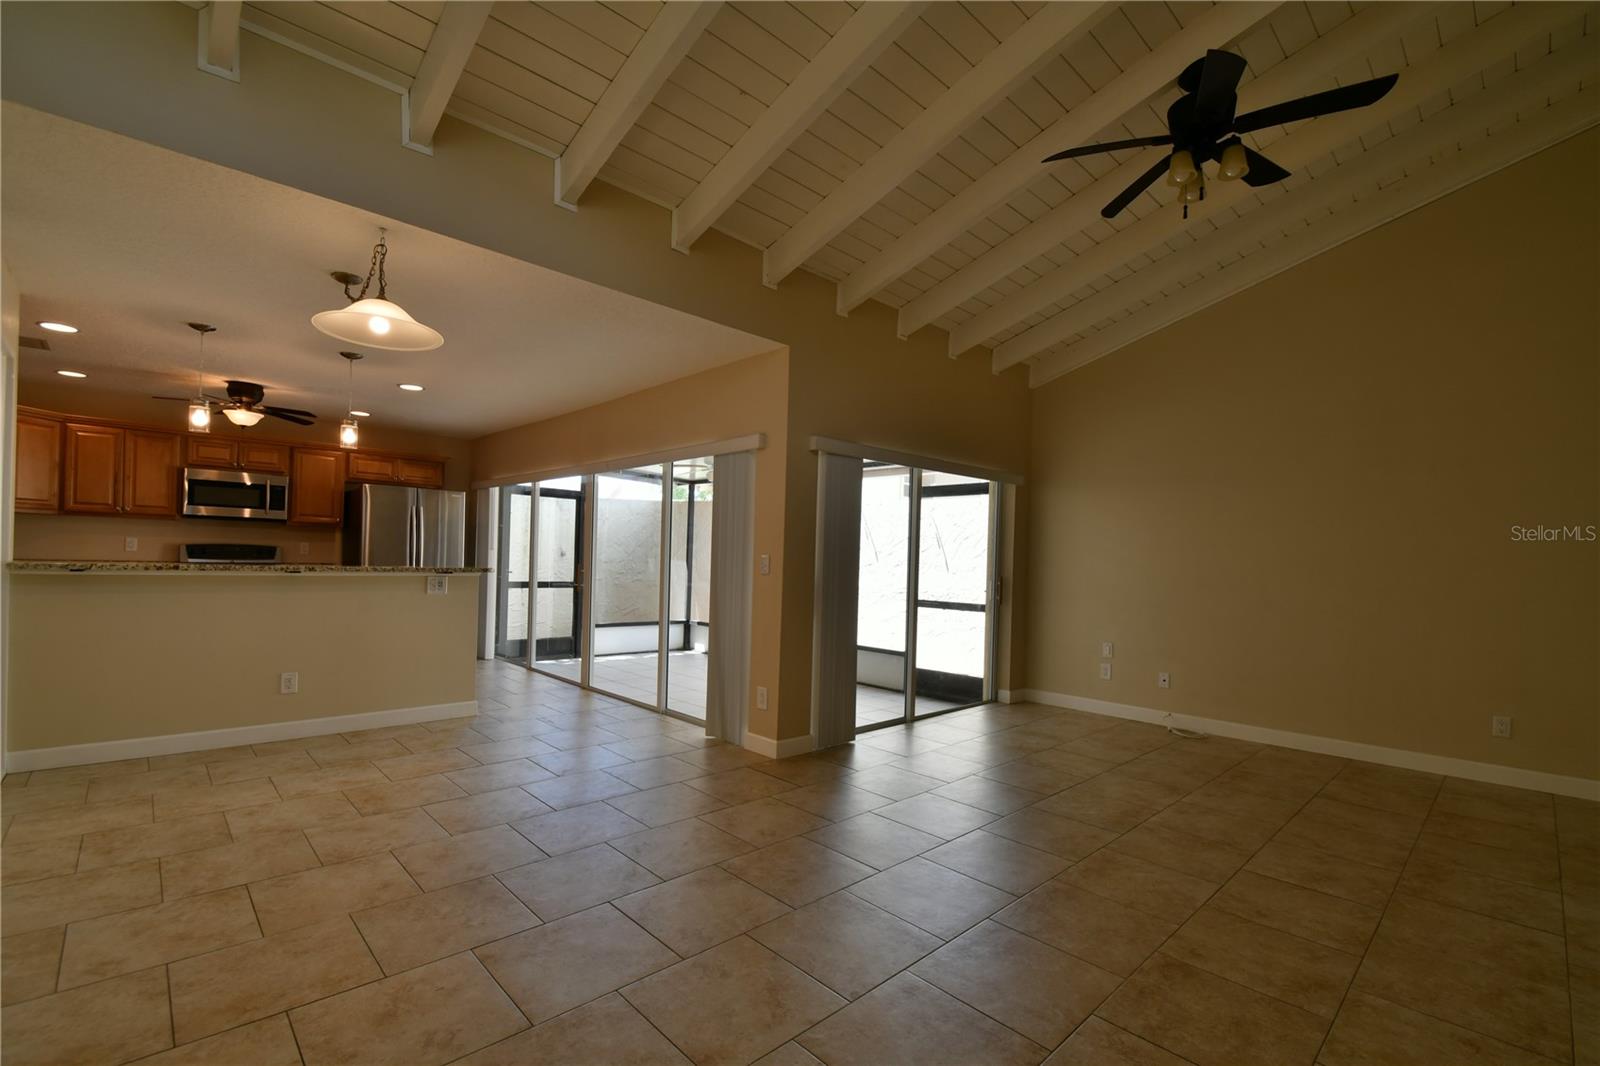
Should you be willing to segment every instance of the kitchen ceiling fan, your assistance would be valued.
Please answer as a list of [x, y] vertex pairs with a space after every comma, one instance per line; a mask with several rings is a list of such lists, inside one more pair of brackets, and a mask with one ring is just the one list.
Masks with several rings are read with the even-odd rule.
[[[258, 383], [236, 380], [225, 380], [226, 399], [202, 393], [201, 398], [219, 410], [234, 424], [244, 426], [255, 425], [265, 415], [300, 425], [308, 426], [315, 424], [316, 416], [309, 411], [263, 404], [265, 389]], [[192, 397], [155, 396], [153, 399], [190, 402]]]
[[1186, 219], [1189, 204], [1204, 200], [1204, 162], [1217, 161], [1220, 180], [1241, 180], [1255, 188], [1288, 178], [1289, 172], [1242, 143], [1240, 135], [1276, 125], [1369, 106], [1386, 95], [1399, 80], [1396, 73], [1279, 103], [1237, 116], [1237, 87], [1247, 65], [1241, 56], [1213, 48], [1178, 75], [1177, 84], [1184, 94], [1167, 111], [1168, 134], [1086, 145], [1055, 153], [1042, 160], [1048, 162], [1131, 148], [1172, 145], [1172, 152], [1133, 182], [1100, 211], [1107, 220], [1118, 214], [1165, 173], [1169, 184], [1178, 188]]
[[244, 427], [254, 426], [266, 415], [303, 426], [314, 425], [316, 416], [305, 410], [263, 404], [265, 389], [261, 384], [239, 380], [225, 380], [226, 400], [203, 392], [205, 336], [216, 331], [215, 325], [188, 321], [187, 325], [199, 336], [201, 356], [196, 395], [191, 397], [153, 396], [154, 399], [189, 403], [189, 425], [191, 432], [208, 433], [212, 408], [219, 410], [232, 424]]

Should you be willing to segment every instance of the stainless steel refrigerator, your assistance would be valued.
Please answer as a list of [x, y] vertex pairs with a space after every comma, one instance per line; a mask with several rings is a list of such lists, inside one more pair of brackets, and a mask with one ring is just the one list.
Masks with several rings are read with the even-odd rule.
[[465, 492], [365, 484], [348, 488], [345, 497], [345, 520], [343, 530], [343, 558], [345, 565], [376, 566], [457, 567], [464, 565]]

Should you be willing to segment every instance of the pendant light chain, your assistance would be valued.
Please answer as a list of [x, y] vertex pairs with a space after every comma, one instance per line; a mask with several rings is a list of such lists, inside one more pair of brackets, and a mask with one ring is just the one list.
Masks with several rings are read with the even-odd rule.
[[369, 272], [356, 299], [365, 299], [374, 278], [378, 280], [378, 299], [386, 299], [386, 282], [385, 265], [387, 252], [386, 231], [380, 230], [380, 240], [374, 247]]

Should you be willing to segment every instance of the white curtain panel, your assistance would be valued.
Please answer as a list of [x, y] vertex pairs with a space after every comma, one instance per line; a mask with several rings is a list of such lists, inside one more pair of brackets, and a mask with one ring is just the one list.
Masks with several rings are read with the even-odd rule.
[[706, 705], [706, 736], [738, 744], [743, 742], [749, 688], [754, 556], [755, 489], [755, 453], [746, 451], [715, 456], [712, 516], [711, 580]]
[[856, 457], [819, 453], [818, 505], [814, 615], [812, 698], [812, 719], [818, 750], [846, 743], [854, 739], [857, 656], [857, 611], [861, 515], [862, 461]]

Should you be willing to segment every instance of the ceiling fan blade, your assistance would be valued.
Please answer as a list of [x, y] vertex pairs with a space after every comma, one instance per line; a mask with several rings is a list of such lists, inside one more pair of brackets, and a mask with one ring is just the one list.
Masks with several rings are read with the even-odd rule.
[[1171, 163], [1165, 157], [1137, 179], [1101, 210], [1102, 217], [1109, 219], [1114, 217], [1127, 207], [1134, 200], [1167, 172]]
[[256, 408], [260, 413], [299, 425], [308, 426], [316, 424], [314, 416], [303, 417], [301, 413], [293, 413], [279, 408], [268, 407], [264, 408]]
[[1170, 135], [1160, 135], [1080, 146], [1052, 154], [1041, 161], [1045, 163], [1065, 159], [1130, 148], [1166, 145], [1173, 143]]
[[1284, 102], [1238, 116], [1233, 123], [1234, 133], [1246, 133], [1276, 125], [1369, 106], [1384, 97], [1398, 81], [1398, 73], [1364, 81]]
[[1278, 182], [1289, 176], [1290, 172], [1245, 145], [1245, 153], [1248, 166], [1248, 170], [1242, 179], [1247, 186], [1258, 187]]
[[295, 415], [308, 418], [314, 418], [317, 416], [312, 412], [305, 410], [272, 405], [273, 406], [264, 406], [259, 409], [269, 412]]
[[1203, 61], [1193, 112], [1193, 122], [1201, 130], [1223, 125], [1232, 117], [1232, 111], [1236, 104], [1235, 90], [1246, 68], [1246, 61], [1236, 54], [1210, 48]]
[[203, 394], [201, 397], [191, 396], [168, 396], [152, 395], [151, 399], [191, 403], [198, 398], [202, 398], [213, 404], [224, 405], [227, 401], [218, 398], [213, 396]]

